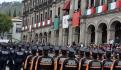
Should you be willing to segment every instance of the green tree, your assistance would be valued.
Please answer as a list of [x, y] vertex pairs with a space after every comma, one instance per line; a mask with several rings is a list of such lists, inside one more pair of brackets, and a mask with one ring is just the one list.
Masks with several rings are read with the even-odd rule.
[[5, 31], [6, 32], [10, 32], [9, 31], [12, 27], [12, 22], [10, 17], [6, 15], [2, 14], [0, 14], [0, 33], [4, 36]]
[[16, 8], [13, 13], [13, 17], [16, 17]]
[[18, 16], [21, 16], [21, 12], [20, 10]]
[[9, 8], [8, 16], [12, 17], [11, 16], [11, 10]]

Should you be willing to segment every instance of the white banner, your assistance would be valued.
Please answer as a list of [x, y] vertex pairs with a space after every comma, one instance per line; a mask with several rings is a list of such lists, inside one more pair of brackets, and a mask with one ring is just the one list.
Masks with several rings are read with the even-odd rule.
[[42, 24], [42, 26], [45, 26], [45, 21], [43, 21]]
[[51, 21], [49, 20], [48, 19], [47, 24], [50, 25]]
[[69, 21], [67, 20], [71, 17], [69, 15], [65, 15], [64, 17], [63, 15], [62, 27], [63, 28], [68, 28], [69, 26]]
[[38, 24], [38, 27], [40, 27], [40, 21]]
[[87, 15], [91, 15], [91, 9], [87, 9]]
[[116, 2], [112, 2], [114, 3], [111, 3], [110, 9], [112, 9], [110, 10], [116, 9]]

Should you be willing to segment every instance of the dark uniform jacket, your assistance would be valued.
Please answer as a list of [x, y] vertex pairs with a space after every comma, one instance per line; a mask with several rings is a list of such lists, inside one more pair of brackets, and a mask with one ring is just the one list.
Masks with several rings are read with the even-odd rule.
[[121, 60], [117, 60], [115, 62], [114, 61], [113, 70], [121, 70]]
[[68, 58], [70, 59], [66, 59], [63, 64], [63, 70], [78, 70], [79, 65], [78, 61], [74, 58]]
[[113, 62], [113, 61], [109, 59], [110, 60], [106, 59], [108, 60], [104, 60], [103, 63], [103, 70], [111, 70]]
[[39, 57], [37, 61], [37, 63], [36, 70], [54, 70], [54, 61], [52, 57], [48, 56], [41, 56], [43, 57]]
[[67, 57], [61, 56], [59, 58], [58, 56], [57, 63], [57, 70], [63, 69], [62, 68], [63, 65], [62, 65], [65, 59], [66, 61]]
[[102, 70], [102, 63], [100, 61], [96, 60], [93, 60], [89, 62], [89, 70]]

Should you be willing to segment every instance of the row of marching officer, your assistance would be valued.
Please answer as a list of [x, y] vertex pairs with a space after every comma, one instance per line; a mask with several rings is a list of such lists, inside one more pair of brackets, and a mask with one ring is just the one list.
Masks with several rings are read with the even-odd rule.
[[[78, 53], [79, 51], [78, 55], [76, 52], [77, 51], [72, 48], [63, 47], [59, 48], [60, 47], [54, 47], [54, 52], [49, 52], [51, 51], [49, 47], [50, 46], [46, 46], [40, 47], [35, 46], [31, 49], [32, 51], [31, 52], [32, 54], [27, 56], [27, 57], [24, 64], [24, 70], [121, 70], [121, 49], [119, 48], [114, 50], [116, 51], [113, 52], [109, 50], [104, 50], [97, 48], [90, 48], [92, 49], [85, 47], [80, 47]], [[60, 51], [61, 49], [61, 53]]]

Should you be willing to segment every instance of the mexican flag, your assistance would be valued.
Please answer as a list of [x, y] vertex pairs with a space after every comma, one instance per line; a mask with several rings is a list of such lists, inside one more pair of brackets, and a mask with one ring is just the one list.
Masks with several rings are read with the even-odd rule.
[[108, 11], [107, 10], [107, 5], [100, 5], [102, 6], [98, 6], [96, 9], [96, 13], [100, 13]]
[[92, 14], [96, 13], [96, 8], [92, 7], [92, 8], [87, 9], [85, 14], [88, 15], [92, 15]]
[[109, 4], [109, 10], [113, 10], [117, 8], [116, 3], [117, 2], [113, 2]]

